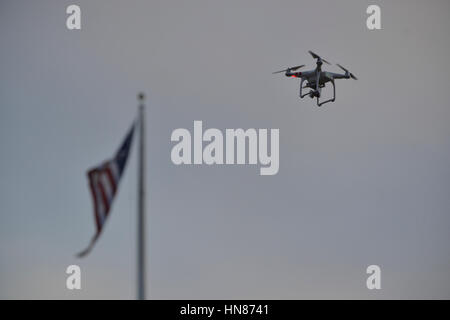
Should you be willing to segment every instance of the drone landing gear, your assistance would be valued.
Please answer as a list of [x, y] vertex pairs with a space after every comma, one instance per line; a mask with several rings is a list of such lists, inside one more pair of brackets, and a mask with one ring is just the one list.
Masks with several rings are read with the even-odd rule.
[[317, 97], [317, 106], [319, 106], [319, 107], [326, 103], [330, 102], [334, 102], [335, 100], [336, 95], [335, 90], [335, 85], [334, 80], [329, 81], [332, 83], [333, 87], [333, 98], [329, 99], [325, 101], [320, 102], [319, 99], [321, 94], [320, 92], [320, 88], [324, 87], [324, 85], [321, 85], [318, 90], [310, 90], [309, 92], [305, 93], [303, 93], [302, 89], [304, 89], [303, 85], [304, 79], [302, 79], [300, 84], [300, 88], [299, 97], [302, 98], [309, 95], [311, 99], [312, 98]]
[[317, 106], [319, 107], [324, 104], [330, 102], [334, 102], [335, 100], [336, 95], [335, 92], [335, 85], [334, 80], [329, 81], [332, 83], [333, 87], [333, 98], [329, 99], [325, 101], [319, 102], [319, 96], [317, 96]]

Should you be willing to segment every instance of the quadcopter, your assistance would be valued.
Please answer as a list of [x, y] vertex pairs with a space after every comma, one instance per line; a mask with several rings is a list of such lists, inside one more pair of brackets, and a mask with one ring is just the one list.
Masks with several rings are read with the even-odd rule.
[[[336, 94], [335, 91], [335, 79], [347, 79], [351, 78], [357, 80], [356, 76], [339, 64], [336, 65], [346, 73], [344, 74], [335, 73], [326, 71], [322, 71], [322, 64], [325, 63], [330, 65], [330, 63], [310, 50], [309, 52], [316, 61], [316, 69], [302, 72], [292, 72], [305, 66], [303, 65], [292, 67], [279, 71], [273, 72], [275, 74], [284, 72], [287, 77], [301, 78], [299, 97], [303, 98], [308, 95], [311, 98], [317, 97], [317, 106], [320, 106], [326, 103], [335, 101]], [[321, 96], [321, 90], [327, 82], [331, 82], [333, 86], [333, 98], [320, 102], [319, 99]], [[302, 90], [307, 88], [311, 88], [309, 92], [303, 94]], [[306, 83], [303, 87], [303, 84], [306, 80]]]

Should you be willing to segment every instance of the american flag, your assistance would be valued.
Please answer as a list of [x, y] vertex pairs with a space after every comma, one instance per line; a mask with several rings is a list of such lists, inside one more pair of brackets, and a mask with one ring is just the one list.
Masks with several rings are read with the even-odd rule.
[[135, 125], [134, 122], [132, 126], [115, 156], [111, 159], [104, 162], [101, 165], [91, 169], [87, 172], [90, 190], [92, 195], [94, 208], [94, 214], [96, 226], [96, 232], [88, 247], [77, 256], [82, 257], [87, 255], [93, 247], [101, 232], [105, 222], [109, 214], [114, 197], [116, 194], [119, 182], [126, 165], [133, 138]]

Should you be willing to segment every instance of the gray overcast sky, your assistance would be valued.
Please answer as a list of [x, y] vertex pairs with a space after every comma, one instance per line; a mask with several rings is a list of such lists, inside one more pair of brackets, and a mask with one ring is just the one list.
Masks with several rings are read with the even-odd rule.
[[[148, 279], [149, 298], [164, 298], [450, 298], [450, 126], [449, 86], [450, 82], [450, 2], [443, 1], [109, 1], [0, 1], [0, 298], [135, 298], [136, 149], [132, 154], [105, 230], [91, 255], [79, 261], [73, 255], [85, 247], [94, 232], [93, 210], [85, 172], [114, 153], [136, 115], [136, 93], [142, 89], [147, 95]], [[193, 128], [193, 120], [202, 120], [206, 128], [280, 128], [280, 172], [274, 176], [260, 176], [257, 166], [174, 166], [170, 159], [170, 133], [177, 128]], [[307, 51], [312, 49], [331, 62], [344, 64], [360, 79], [337, 81], [337, 101], [318, 109], [311, 99], [298, 99], [298, 80], [272, 75], [271, 71], [303, 63], [314, 66]], [[70, 291], [65, 288], [66, 266], [76, 263], [82, 267], [82, 291]], [[382, 291], [367, 291], [365, 268], [372, 263], [382, 266]], [[368, 31], [365, 24], [367, 5], [380, 4], [382, 11], [382, 31]], [[66, 30], [66, 6], [75, 3], [82, 7], [82, 31]], [[332, 71], [340, 71], [336, 66], [325, 66]]]

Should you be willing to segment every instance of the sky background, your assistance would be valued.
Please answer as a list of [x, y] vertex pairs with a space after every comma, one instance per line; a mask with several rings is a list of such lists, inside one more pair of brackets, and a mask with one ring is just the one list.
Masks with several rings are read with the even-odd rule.
[[[0, 299], [134, 299], [136, 288], [136, 150], [134, 146], [107, 224], [92, 254], [81, 260], [73, 256], [86, 247], [95, 231], [92, 202], [85, 171], [113, 155], [137, 113], [136, 93], [143, 90], [147, 96], [147, 290], [150, 299], [335, 299], [450, 298], [450, 107], [449, 103], [450, 75], [450, 1], [419, 1], [236, 1], [24, 1], [0, 0]], [[175, 166], [170, 159], [172, 130], [179, 128], [193, 129], [193, 120], [202, 120], [205, 128], [280, 128], [280, 170], [276, 176], [259, 176], [259, 166]], [[360, 80], [338, 80], [336, 102], [317, 108], [314, 100], [297, 98], [299, 81], [270, 73], [291, 65], [307, 64], [305, 70], [315, 65], [307, 51], [311, 49], [331, 62], [347, 66]], [[69, 31], [66, 27], [66, 7], [71, 4], [81, 5], [82, 31]], [[369, 4], [381, 5], [382, 31], [369, 31], [366, 27], [366, 9]], [[75, 263], [82, 269], [82, 290], [67, 291], [65, 269]], [[374, 263], [382, 268], [382, 290], [367, 290], [365, 268]], [[335, 64], [324, 69], [337, 72]]]

